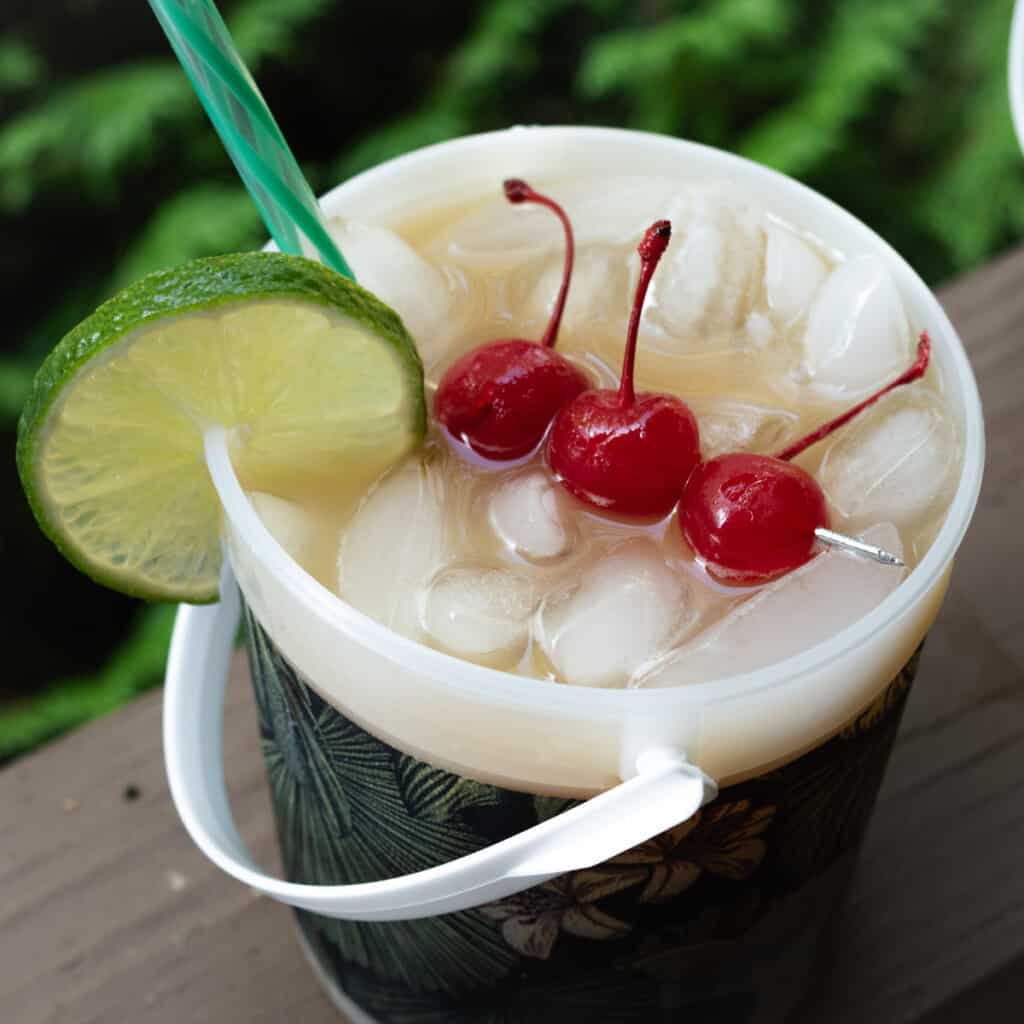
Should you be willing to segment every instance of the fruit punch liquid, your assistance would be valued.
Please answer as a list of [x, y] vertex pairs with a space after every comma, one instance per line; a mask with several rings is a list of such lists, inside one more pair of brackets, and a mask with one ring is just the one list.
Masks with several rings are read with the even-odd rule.
[[[924, 554], [942, 522], [960, 471], [960, 441], [953, 418], [944, 414], [942, 374], [933, 366], [922, 379], [889, 394], [794, 459], [823, 489], [831, 527], [901, 556], [907, 568], [884, 565], [841, 551], [820, 549], [792, 571], [742, 585], [712, 570], [686, 540], [678, 508], [627, 517], [579, 500], [556, 477], [546, 442], [503, 462], [481, 456], [433, 419], [426, 445], [369, 487], [339, 481], [335, 490], [259, 492], [252, 499], [271, 532], [308, 572], [364, 613], [412, 639], [480, 664], [563, 683], [601, 687], [663, 687], [713, 679], [761, 667], [812, 646], [862, 617], [894, 589]], [[630, 315], [642, 263], [636, 246], [653, 219], [669, 219], [673, 234], [644, 301], [636, 348], [635, 389], [683, 398], [696, 417], [701, 460], [736, 452], [775, 455], [898, 377], [913, 361], [920, 327], [909, 319], [894, 283], [876, 259], [841, 252], [732, 187], [658, 177], [551, 179], [530, 183], [563, 206], [575, 231], [575, 261], [556, 348], [591, 388], [618, 389]], [[399, 225], [336, 221], [335, 236], [364, 284], [397, 309], [417, 341], [425, 366], [430, 406], [447, 370], [478, 346], [496, 339], [541, 339], [548, 329], [563, 279], [566, 239], [558, 219], [537, 203], [507, 203], [496, 180], [494, 190]]]

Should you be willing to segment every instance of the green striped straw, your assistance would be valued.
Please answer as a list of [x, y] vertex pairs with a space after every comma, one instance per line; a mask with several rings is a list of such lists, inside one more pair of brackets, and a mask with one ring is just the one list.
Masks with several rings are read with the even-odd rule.
[[212, 0], [148, 0], [152, 8], [280, 251], [316, 258], [349, 279], [355, 276], [329, 235], [318, 204], [293, 155], [236, 48]]

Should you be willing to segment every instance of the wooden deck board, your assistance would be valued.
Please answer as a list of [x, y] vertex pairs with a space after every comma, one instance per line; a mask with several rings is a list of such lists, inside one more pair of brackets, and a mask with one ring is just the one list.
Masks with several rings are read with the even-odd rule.
[[[1018, 580], [1024, 566], [1024, 345], [1024, 247], [943, 290], [943, 300], [973, 356], [989, 423], [989, 459], [982, 501], [959, 560], [949, 597], [931, 637], [838, 932], [838, 958], [809, 1005], [807, 1021], [948, 1024], [970, 1019], [1011, 1019], [1024, 1001], [1024, 671], [1024, 609]], [[316, 1024], [340, 1019], [318, 990], [295, 942], [290, 913], [219, 874], [190, 843], [171, 806], [162, 767], [159, 694], [154, 693], [0, 771], [0, 936], [0, 1004], [3, 1020], [21, 1024], [169, 1024], [297, 1021]], [[248, 682], [239, 660], [230, 686], [224, 745], [229, 785], [240, 828], [256, 856], [271, 867], [277, 859]]]

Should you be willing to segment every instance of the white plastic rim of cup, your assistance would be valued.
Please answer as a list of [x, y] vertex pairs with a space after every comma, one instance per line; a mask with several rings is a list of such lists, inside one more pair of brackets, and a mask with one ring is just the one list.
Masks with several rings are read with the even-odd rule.
[[1008, 75], [1011, 112], [1019, 144], [1024, 151], [1024, 0], [1017, 0], [1012, 19], [1008, 60]]
[[976, 386], [960, 341], [934, 295], [892, 248], [848, 213], [793, 180], [732, 155], [676, 139], [610, 128], [513, 128], [436, 145], [386, 163], [338, 187], [322, 200], [326, 213], [394, 224], [417, 207], [479, 193], [510, 174], [547, 182], [580, 166], [606, 174], [668, 173], [705, 181], [728, 179], [767, 207], [847, 252], [869, 252], [887, 266], [915, 325], [930, 332], [948, 406], [962, 424], [963, 468], [947, 517], [929, 550], [903, 583], [868, 615], [804, 652], [754, 672], [668, 690], [596, 690], [529, 679], [464, 662], [393, 633], [335, 596], [302, 570], [269, 535], [235, 478], [222, 434], [207, 435], [208, 462], [224, 506], [227, 550], [244, 597], [283, 654], [319, 693], [393, 745], [436, 765], [473, 777], [482, 765], [503, 762], [486, 780], [516, 788], [574, 796], [602, 796], [472, 857], [400, 879], [358, 886], [304, 886], [269, 878], [252, 862], [231, 821], [220, 761], [221, 696], [238, 612], [229, 574], [221, 606], [182, 609], [174, 635], [165, 694], [165, 750], [172, 795], [187, 829], [204, 852], [234, 877], [277, 899], [324, 914], [380, 920], [444, 912], [478, 904], [619, 853], [689, 816], [723, 784], [766, 770], [818, 744], [865, 706], [907, 660], [933, 621], [979, 493], [984, 457], [984, 429]]

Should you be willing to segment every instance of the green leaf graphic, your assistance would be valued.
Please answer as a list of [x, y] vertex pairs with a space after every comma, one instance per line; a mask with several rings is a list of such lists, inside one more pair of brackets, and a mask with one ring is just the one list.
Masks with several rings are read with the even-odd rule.
[[[481, 849], [489, 843], [454, 813], [461, 807], [500, 801], [500, 792], [410, 760], [398, 772], [394, 751], [345, 719], [302, 682], [269, 641], [261, 627], [247, 614], [251, 661], [267, 770], [270, 780], [286, 872], [293, 880], [321, 884], [372, 881], [422, 870]], [[358, 965], [384, 981], [399, 982], [413, 992], [459, 993], [490, 984], [507, 974], [519, 960], [503, 941], [497, 928], [475, 910], [419, 920], [378, 924], [308, 917], [345, 962]], [[409, 800], [425, 814], [410, 814]]]

